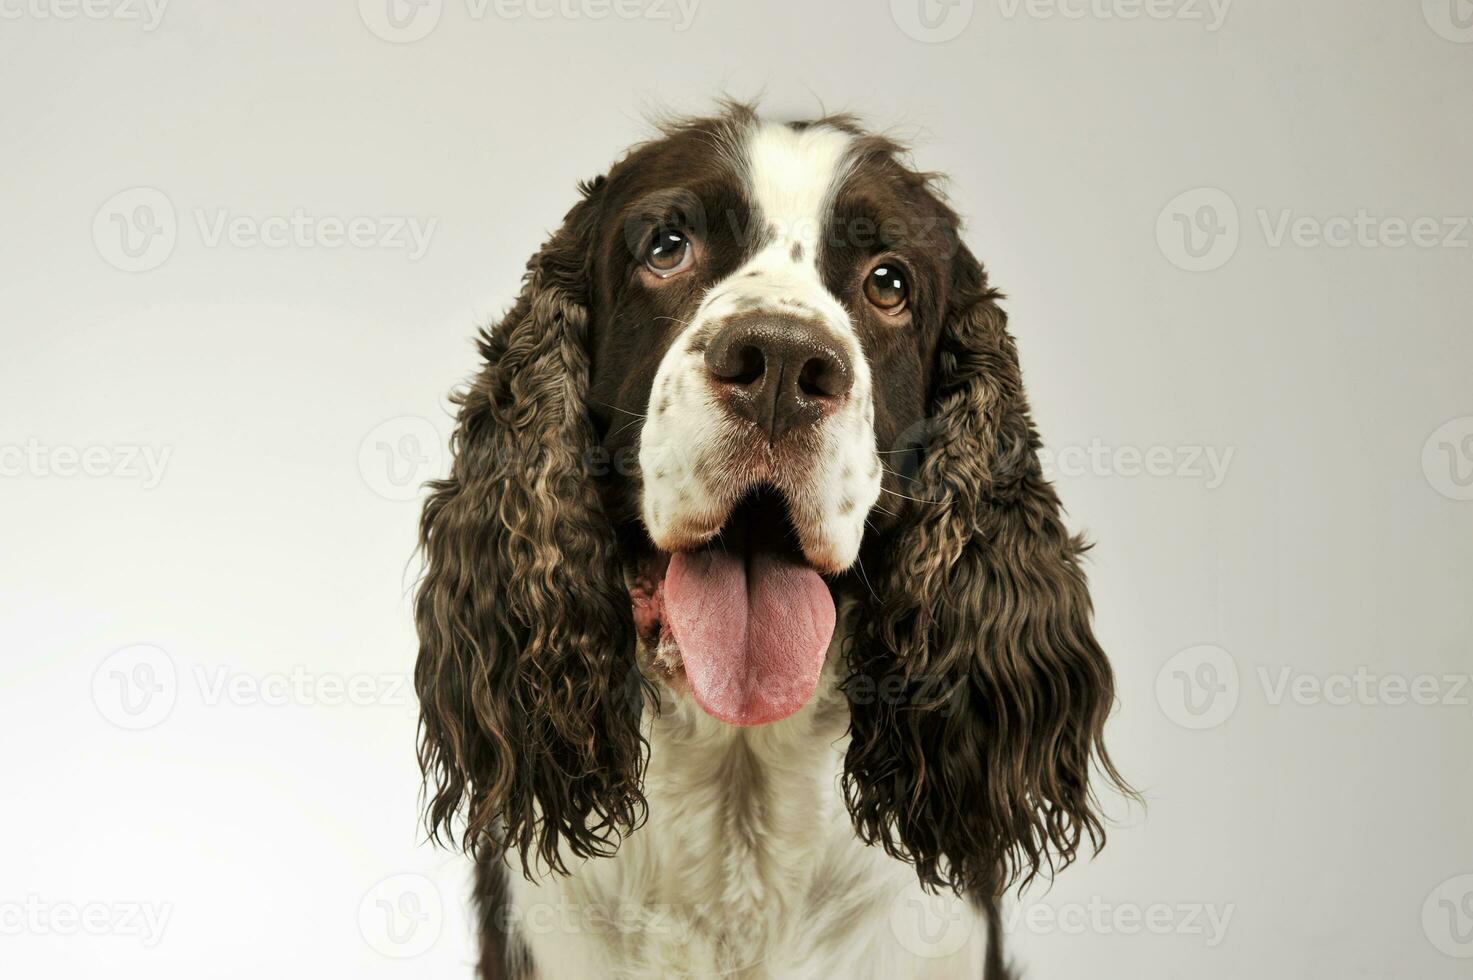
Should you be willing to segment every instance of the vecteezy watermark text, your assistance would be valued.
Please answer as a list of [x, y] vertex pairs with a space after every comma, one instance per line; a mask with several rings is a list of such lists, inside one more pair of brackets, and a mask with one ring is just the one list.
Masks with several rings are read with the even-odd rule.
[[1234, 0], [997, 0], [998, 8], [1004, 19], [1013, 20], [1021, 16], [1036, 20], [1062, 19], [1067, 20], [1131, 21], [1141, 20], [1201, 22], [1209, 33], [1221, 30]]
[[657, 935], [672, 936], [678, 944], [688, 942], [692, 932], [688, 914], [675, 906], [659, 903], [621, 902], [606, 903], [558, 901], [535, 903], [507, 903], [500, 911], [502, 926], [524, 934]]
[[[418, 261], [428, 252], [439, 219], [409, 214], [373, 214], [339, 215], [314, 213], [296, 206], [285, 213], [247, 214], [228, 208], [194, 208], [191, 222], [201, 245], [207, 249], [266, 250], [378, 250], [403, 252], [410, 261]], [[95, 248], [105, 261], [124, 272], [145, 272], [161, 266], [174, 252], [182, 229], [172, 201], [164, 192], [152, 187], [133, 187], [112, 196], [96, 212], [91, 229]]]
[[[1264, 703], [1274, 709], [1359, 706], [1370, 708], [1466, 708], [1473, 704], [1473, 674], [1454, 672], [1412, 672], [1378, 671], [1363, 665], [1347, 670], [1313, 672], [1290, 665], [1258, 665], [1252, 670]], [[1215, 729], [1235, 713], [1246, 685], [1241, 682], [1237, 658], [1222, 647], [1204, 643], [1181, 651], [1169, 658], [1157, 674], [1156, 697], [1163, 714], [1180, 727], [1194, 730]]]
[[[1402, 215], [1374, 212], [1366, 207], [1330, 214], [1308, 214], [1293, 208], [1257, 208], [1254, 222], [1265, 246], [1271, 249], [1392, 250], [1473, 250], [1473, 215]], [[1234, 258], [1244, 234], [1243, 222], [1235, 199], [1220, 188], [1200, 187], [1179, 194], [1164, 206], [1157, 219], [1156, 232], [1159, 249], [1172, 264], [1187, 271], [1206, 272], [1221, 268]]]
[[29, 477], [41, 479], [52, 478], [108, 478], [140, 481], [144, 490], [154, 489], [162, 480], [173, 450], [172, 446], [130, 445], [51, 445], [32, 438], [21, 444], [0, 444], [0, 478]]
[[299, 664], [285, 671], [247, 672], [224, 665], [195, 664], [182, 675], [167, 652], [150, 644], [139, 644], [115, 651], [103, 660], [92, 677], [92, 700], [100, 715], [112, 724], [131, 731], [153, 728], [170, 716], [183, 691], [191, 691], [204, 707], [275, 708], [291, 706], [313, 708], [366, 707], [412, 708], [413, 696], [408, 674], [360, 672], [346, 673], [315, 671]]
[[1429, 673], [1410, 674], [1376, 672], [1365, 666], [1356, 667], [1354, 671], [1320, 674], [1298, 671], [1286, 665], [1273, 669], [1260, 665], [1256, 670], [1267, 703], [1275, 707], [1287, 702], [1303, 706], [1321, 705], [1340, 706], [1356, 705], [1375, 706], [1468, 706], [1473, 703], [1473, 675], [1454, 673], [1435, 674]]
[[299, 664], [288, 671], [259, 674], [238, 671], [224, 665], [209, 667], [194, 664], [192, 672], [202, 703], [209, 706], [224, 704], [239, 706], [261, 705], [270, 706], [403, 706], [409, 703], [410, 695], [407, 675], [395, 673], [357, 673], [348, 675], [312, 672]]
[[174, 909], [173, 903], [122, 901], [54, 901], [30, 894], [24, 900], [0, 901], [0, 936], [68, 936], [83, 935], [137, 938], [145, 948], [154, 948], [160, 941]]
[[[674, 32], [685, 32], [694, 20], [700, 0], [462, 0], [466, 19], [477, 22], [493, 19], [504, 21], [573, 21], [638, 20], [669, 24]], [[445, 0], [359, 0], [360, 18], [369, 31], [378, 38], [393, 43], [411, 43], [424, 39], [439, 25], [446, 6]]]
[[[1217, 32], [1224, 24], [1234, 0], [995, 0], [998, 13], [1006, 22], [1024, 19], [1039, 21], [1171, 21], [1202, 24], [1208, 32]], [[961, 35], [971, 25], [977, 0], [890, 0], [892, 19], [904, 34], [923, 43], [944, 43]]]
[[1259, 208], [1257, 215], [1264, 239], [1270, 248], [1280, 248], [1287, 244], [1300, 248], [1328, 247], [1334, 249], [1400, 249], [1410, 247], [1420, 249], [1467, 249], [1473, 246], [1473, 216], [1425, 216], [1409, 217], [1376, 215], [1363, 208], [1349, 214], [1322, 216], [1301, 214], [1285, 207], [1275, 211]]
[[1034, 935], [1179, 935], [1200, 937], [1207, 948], [1217, 947], [1225, 938], [1235, 910], [1235, 904], [1194, 903], [1115, 903], [1095, 895], [1086, 903], [1053, 904], [1042, 902], [1014, 906], [1004, 915], [1004, 927], [1007, 932], [1016, 934], [1020, 929]]
[[1088, 476], [1133, 478], [1144, 477], [1201, 480], [1207, 490], [1216, 490], [1225, 481], [1236, 450], [1231, 446], [1224, 447], [1195, 445], [1111, 446], [1096, 438], [1086, 446], [1041, 447], [1038, 454], [1044, 475], [1051, 480], [1059, 476], [1073, 478]]
[[78, 19], [96, 21], [140, 22], [143, 32], [153, 32], [161, 23], [169, 0], [0, 0], [0, 20], [15, 21], [26, 19], [40, 21], [73, 21]]
[[362, 215], [345, 218], [331, 215], [312, 215], [299, 206], [286, 215], [258, 216], [234, 213], [228, 209], [197, 209], [193, 212], [200, 239], [207, 248], [216, 248], [223, 244], [234, 248], [301, 249], [321, 248], [330, 250], [340, 248], [397, 250], [405, 252], [410, 261], [418, 261], [426, 252], [438, 222], [435, 218], [424, 219], [413, 215]]

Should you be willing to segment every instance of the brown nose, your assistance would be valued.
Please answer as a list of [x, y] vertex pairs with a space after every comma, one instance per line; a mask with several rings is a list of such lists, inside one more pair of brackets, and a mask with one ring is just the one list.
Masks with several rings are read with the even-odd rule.
[[788, 318], [741, 318], [720, 329], [706, 349], [705, 361], [713, 383], [733, 413], [756, 424], [774, 441], [790, 430], [814, 424], [841, 404], [854, 384], [850, 361], [827, 331], [814, 324]]

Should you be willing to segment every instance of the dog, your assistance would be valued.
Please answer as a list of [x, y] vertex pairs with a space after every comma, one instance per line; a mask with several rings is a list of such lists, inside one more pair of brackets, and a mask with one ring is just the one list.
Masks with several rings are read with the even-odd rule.
[[479, 336], [480, 373], [458, 394], [451, 474], [430, 484], [420, 526], [424, 571], [417, 592], [419, 747], [430, 836], [464, 849], [475, 861], [481, 978], [677, 977], [1004, 977], [996, 901], [1011, 885], [1059, 870], [1105, 839], [1091, 772], [1126, 790], [1101, 741], [1114, 696], [1111, 668], [1093, 633], [1081, 538], [1065, 529], [1057, 495], [1043, 476], [1014, 344], [994, 290], [931, 175], [914, 170], [903, 147], [841, 115], [794, 123], [766, 120], [750, 105], [725, 104], [711, 117], [672, 122], [593, 181], [528, 266], [519, 297], [501, 322]]

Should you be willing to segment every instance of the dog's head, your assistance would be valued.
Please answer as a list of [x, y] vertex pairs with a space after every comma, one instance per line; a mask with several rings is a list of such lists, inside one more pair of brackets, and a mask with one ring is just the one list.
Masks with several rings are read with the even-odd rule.
[[[859, 835], [914, 863], [924, 883], [981, 889], [1072, 860], [1085, 837], [1097, 845], [1103, 834], [1087, 781], [1094, 761], [1115, 778], [1099, 740], [1112, 697], [1111, 671], [1092, 635], [1078, 541], [1065, 530], [1054, 493], [1042, 477], [1013, 343], [982, 268], [960, 242], [956, 217], [889, 140], [863, 134], [846, 118], [777, 125], [735, 106], [719, 117], [676, 124], [595, 180], [528, 268], [521, 297], [480, 345], [486, 364], [459, 402], [452, 475], [434, 484], [421, 525], [427, 569], [417, 600], [423, 765], [432, 788], [430, 826], [443, 831], [463, 812], [467, 846], [531, 855], [562, 871], [566, 857], [607, 854], [643, 815], [641, 711], [661, 698], [689, 698], [723, 723], [755, 726], [789, 717], [811, 699], [831, 648], [838, 650], [851, 723], [843, 786]], [[856, 611], [834, 645], [836, 596]]]

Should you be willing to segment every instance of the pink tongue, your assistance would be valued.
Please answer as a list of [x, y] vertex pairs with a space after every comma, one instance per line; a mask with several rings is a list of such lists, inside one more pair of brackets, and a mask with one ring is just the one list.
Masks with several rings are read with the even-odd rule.
[[664, 586], [664, 610], [681, 652], [688, 680], [697, 703], [710, 715], [731, 725], [754, 726], [782, 720], [800, 709], [814, 693], [835, 624], [835, 611], [831, 595], [819, 575], [811, 569], [768, 554], [742, 555], [713, 551], [674, 554], [670, 560]]

